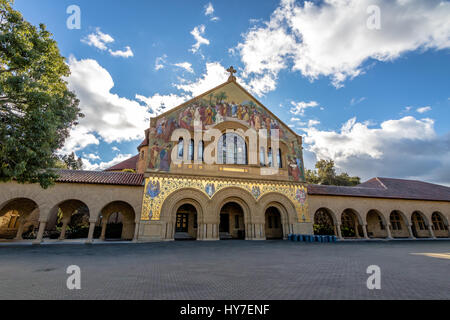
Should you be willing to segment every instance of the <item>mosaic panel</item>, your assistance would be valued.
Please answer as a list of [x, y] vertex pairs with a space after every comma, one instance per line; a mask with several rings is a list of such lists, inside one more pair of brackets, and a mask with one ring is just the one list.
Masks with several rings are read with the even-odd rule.
[[267, 193], [274, 192], [285, 195], [295, 206], [298, 218], [298, 222], [310, 222], [310, 217], [308, 216], [307, 191], [306, 187], [302, 185], [291, 183], [271, 183], [248, 181], [225, 180], [219, 179], [201, 179], [181, 177], [162, 177], [156, 176], [145, 179], [145, 190], [143, 200], [143, 211], [141, 217], [142, 220], [160, 220], [161, 210], [164, 201], [174, 192], [183, 188], [192, 188], [201, 191], [210, 199], [219, 191], [228, 187], [236, 187], [241, 188], [251, 193], [256, 200], [258, 200]]

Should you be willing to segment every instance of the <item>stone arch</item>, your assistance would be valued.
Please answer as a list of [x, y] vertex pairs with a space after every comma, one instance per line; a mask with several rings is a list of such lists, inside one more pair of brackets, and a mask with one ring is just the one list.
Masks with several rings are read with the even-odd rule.
[[[122, 226], [120, 234], [120, 238], [123, 240], [132, 240], [134, 235], [135, 223], [135, 218], [136, 214], [134, 208], [127, 202], [118, 200], [120, 201], [113, 201], [105, 205], [101, 210], [101, 223], [102, 229], [100, 237], [101, 240], [105, 240], [108, 236], [108, 224], [109, 224], [111, 215], [117, 213], [121, 215], [121, 222]], [[111, 224], [109, 227], [112, 227]]]
[[274, 206], [280, 211], [282, 222], [283, 224], [287, 224], [296, 222], [297, 218], [297, 214], [295, 206], [285, 195], [276, 192], [272, 192], [263, 195], [258, 201], [258, 210], [256, 213], [259, 218], [259, 213], [264, 214], [266, 209], [270, 206]]
[[263, 222], [258, 220], [254, 213], [257, 204], [255, 199], [248, 191], [238, 187], [228, 187], [216, 192], [216, 193], [211, 200], [212, 206], [212, 216], [211, 217], [215, 222], [217, 230], [216, 232], [218, 238], [218, 229], [220, 221], [220, 212], [223, 206], [229, 202], [233, 202], [237, 204], [241, 207], [244, 216], [245, 234], [245, 239], [256, 239], [254, 238], [263, 239], [264, 237]]
[[409, 226], [409, 221], [405, 214], [402, 211], [398, 210], [392, 210], [389, 215], [389, 220], [392, 237], [396, 238], [406, 238], [411, 236], [409, 232], [410, 224]]
[[366, 219], [368, 238], [387, 238], [389, 237], [388, 230], [388, 224], [385, 217], [379, 210], [375, 209], [370, 209], [368, 212], [367, 210]]
[[205, 216], [209, 201], [208, 197], [202, 192], [196, 189], [190, 188], [183, 188], [169, 195], [161, 206], [161, 220], [165, 226], [163, 232], [163, 239], [174, 239], [174, 235], [177, 211], [182, 205], [187, 204], [193, 205], [197, 212], [197, 239], [203, 239], [207, 237], [203, 233], [203, 225], [208, 223], [208, 218]]
[[419, 238], [426, 238], [431, 236], [430, 232], [428, 227], [430, 224], [428, 219], [424, 213], [418, 210], [416, 210], [412, 212], [411, 217], [411, 229], [414, 237]]
[[338, 225], [336, 217], [334, 213], [330, 208], [322, 207], [317, 209], [314, 213], [313, 222], [314, 220], [314, 233], [321, 235], [337, 235], [336, 225]]
[[244, 212], [244, 218], [246, 222], [250, 222], [255, 218], [252, 208], [256, 208], [256, 201], [252, 195], [246, 190], [238, 187], [227, 187], [215, 193], [215, 194], [211, 200], [213, 204], [213, 215], [217, 218], [220, 213], [220, 209], [228, 202], [235, 202], [241, 206]]
[[340, 216], [341, 224], [341, 232], [344, 237], [355, 237], [360, 238], [364, 232], [363, 227], [364, 229], [365, 225], [358, 211], [352, 208], [347, 208], [342, 211]]
[[449, 237], [450, 235], [449, 224], [447, 219], [442, 213], [438, 211], [434, 211], [431, 216], [431, 221], [433, 230], [436, 237]]
[[5, 201], [0, 208], [0, 238], [21, 240], [24, 232], [32, 239], [34, 236], [34, 231], [39, 224], [39, 219], [40, 213], [38, 204], [33, 200], [28, 198], [21, 197], [15, 198]]
[[41, 220], [45, 215], [46, 211], [48, 211], [51, 206], [45, 194], [39, 186], [36, 186], [36, 188], [25, 188], [21, 185], [16, 183], [9, 183], [13, 187], [7, 187], [6, 191], [2, 190], [0, 193], [0, 209], [2, 208], [10, 202], [16, 199], [28, 199], [34, 202], [38, 206], [39, 210], [39, 219]]
[[181, 201], [182, 203], [175, 206], [176, 211], [175, 212], [174, 237], [175, 240], [192, 240], [197, 239], [199, 229], [198, 226], [198, 212], [199, 204], [194, 200], [188, 199], [188, 201]]
[[[56, 231], [57, 227], [61, 226], [61, 230], [59, 236], [59, 240], [64, 240], [67, 236], [66, 232], [68, 227], [72, 228], [79, 227], [79, 232], [76, 230], [68, 236], [71, 238], [73, 237], [80, 238], [87, 238], [88, 234], [84, 235], [82, 225], [89, 226], [91, 219], [91, 208], [83, 201], [76, 197], [70, 198], [71, 197], [61, 200], [54, 205], [48, 214], [45, 221], [45, 230], [50, 231]], [[80, 214], [75, 218], [76, 221], [73, 220], [74, 213]]]

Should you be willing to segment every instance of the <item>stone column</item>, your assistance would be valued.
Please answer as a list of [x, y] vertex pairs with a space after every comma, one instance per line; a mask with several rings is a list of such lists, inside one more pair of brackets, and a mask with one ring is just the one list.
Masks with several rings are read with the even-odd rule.
[[436, 239], [436, 237], [432, 228], [432, 225], [430, 224], [429, 223], [428, 228], [431, 238]]
[[19, 224], [15, 239], [16, 240], [23, 240], [22, 236], [25, 224], [25, 218], [20, 217], [19, 220]]
[[359, 234], [359, 227], [358, 229], [359, 224], [357, 220], [357, 218], [354, 225], [355, 233], [356, 238], [361, 238]]
[[341, 230], [341, 225], [339, 222], [337, 225], [336, 223], [337, 236], [339, 239], [343, 239], [342, 233]]
[[409, 223], [407, 227], [410, 235], [410, 237], [408, 238], [415, 239], [416, 239], [413, 234], [412, 229], [410, 224]]
[[364, 237], [365, 239], [369, 239], [367, 231], [367, 225], [365, 224], [363, 225], [362, 226]]
[[388, 239], [393, 239], [390, 228], [390, 224], [386, 224], [387, 238]]
[[68, 224], [71, 221], [69, 220], [63, 220], [63, 223], [61, 231], [59, 238], [59, 240], [64, 240], [65, 238], [66, 231]]
[[[134, 242], [138, 242], [139, 235], [139, 231], [140, 221], [136, 221], [138, 222], [135, 222], [135, 227], [133, 239], [132, 241]], [[103, 230], [102, 231], [103, 233]]]
[[36, 238], [33, 242], [33, 244], [41, 244], [43, 240], [43, 236], [46, 226], [47, 222], [45, 221], [41, 221], [39, 225], [39, 228], [38, 233]]
[[103, 219], [105, 220], [102, 220], [102, 228], [101, 233], [100, 240], [104, 241], [105, 239], [107, 224], [108, 223], [107, 219]]
[[92, 222], [91, 220], [89, 230], [88, 237], [85, 243], [88, 244], [92, 244], [93, 242], [93, 238], [95, 226], [96, 222]]

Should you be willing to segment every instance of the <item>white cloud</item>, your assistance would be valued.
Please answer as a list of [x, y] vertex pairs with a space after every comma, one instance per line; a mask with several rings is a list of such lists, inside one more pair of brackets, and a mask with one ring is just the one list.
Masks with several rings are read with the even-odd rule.
[[[312, 81], [321, 76], [330, 77], [336, 87], [342, 86], [345, 80], [353, 78], [365, 72], [365, 62], [369, 59], [381, 61], [392, 61], [409, 51], [450, 48], [450, 2], [438, 0], [325, 0], [321, 2], [306, 1], [300, 4], [292, 0], [282, 0], [279, 6], [263, 26], [251, 28], [244, 36], [243, 41], [236, 47], [245, 66], [245, 76], [252, 74], [260, 75], [267, 74], [274, 77], [282, 70], [287, 69], [298, 71]], [[370, 16], [366, 9], [371, 5], [378, 5], [381, 10], [381, 30], [372, 30], [366, 27]]]
[[313, 127], [321, 123], [319, 122], [321, 121], [315, 120], [309, 120], [308, 123], [308, 127]]
[[358, 104], [366, 100], [366, 97], [360, 97], [362, 98], [357, 99], [359, 98], [352, 98], [350, 102], [350, 105], [353, 106]]
[[432, 110], [433, 109], [429, 106], [424, 106], [426, 107], [421, 107], [416, 109], [417, 112], [422, 114]]
[[307, 108], [314, 108], [320, 105], [315, 101], [305, 102], [301, 101], [299, 102], [291, 101], [291, 103], [294, 107], [290, 109], [290, 113], [297, 115], [303, 116]]
[[164, 55], [155, 59], [155, 70], [157, 71], [164, 68], [166, 63], [167, 56], [165, 53]]
[[202, 44], [207, 45], [211, 44], [209, 43], [211, 42], [207, 39], [203, 37], [203, 36], [205, 32], [205, 26], [203, 25], [199, 25], [201, 26], [196, 26], [191, 32], [191, 33], [196, 41], [196, 42], [192, 47], [190, 50], [191, 52], [196, 53], [199, 49]]
[[95, 171], [104, 170], [117, 164], [128, 159], [133, 156], [130, 154], [118, 154], [114, 159], [108, 162], [92, 163], [90, 162], [88, 158], [82, 158], [83, 165], [83, 169], [86, 170], [90, 170]]
[[269, 74], [265, 74], [265, 75], [252, 78], [249, 80], [248, 84], [242, 83], [243, 86], [249, 91], [254, 94], [258, 96], [262, 96], [266, 93], [272, 91], [276, 89], [276, 77], [273, 77], [275, 76]]
[[92, 131], [82, 126], [78, 125], [70, 130], [70, 135], [65, 141], [64, 145], [62, 149], [57, 152], [63, 154], [69, 154], [76, 151], [81, 150], [90, 145], [98, 145], [101, 143], [97, 138]]
[[213, 6], [211, 2], [209, 2], [206, 6], [205, 4], [204, 10], [205, 16], [208, 16], [212, 17], [209, 19], [212, 21], [216, 21], [220, 20], [219, 17], [215, 16], [214, 15], [214, 11], [215, 11]]
[[205, 15], [208, 16], [212, 16], [214, 14], [214, 10], [213, 6], [211, 2], [210, 2], [206, 5], [205, 6]]
[[126, 58], [133, 57], [134, 55], [130, 47], [128, 46], [125, 47], [125, 50], [118, 50], [114, 51], [110, 48], [108, 49], [108, 45], [116, 41], [111, 35], [101, 32], [100, 28], [96, 28], [96, 32], [88, 35], [80, 41], [89, 45], [97, 48], [103, 51], [107, 49], [111, 56], [116, 57], [121, 57]]
[[150, 97], [145, 97], [141, 95], [136, 95], [136, 99], [140, 100], [148, 106], [152, 117], [154, 117], [171, 109], [183, 103], [192, 97], [188, 95], [179, 95], [173, 94], [165, 95], [161, 95], [157, 93]]
[[114, 82], [108, 71], [99, 65], [97, 61], [90, 59], [81, 60], [71, 57], [69, 63], [71, 74], [68, 80], [69, 88], [75, 92], [80, 102], [80, 108], [85, 117], [79, 120], [79, 124], [71, 134], [72, 138], [78, 143], [80, 149], [82, 149], [82, 145], [80, 145], [80, 135], [85, 142], [83, 146], [88, 142], [95, 142], [94, 132], [107, 143], [133, 140], [143, 138], [144, 128], [148, 127], [148, 121], [149, 115], [147, 107], [141, 105], [136, 101], [125, 98], [111, 92], [114, 86]]
[[176, 66], [180, 68], [184, 69], [189, 72], [192, 73], [194, 73], [194, 71], [192, 67], [192, 64], [188, 62], [180, 62], [182, 63], [177, 63], [173, 65]]
[[90, 34], [85, 38], [81, 39], [82, 42], [88, 44], [89, 46], [93, 46], [103, 51], [107, 49], [107, 44], [111, 43], [115, 41], [113, 37], [100, 31], [100, 28], [96, 28], [96, 32], [92, 34]]
[[119, 152], [120, 151], [118, 147], [114, 146], [110, 149], [112, 149], [112, 151]]
[[226, 70], [220, 63], [216, 62], [212, 62], [210, 63], [206, 63], [206, 73], [194, 81], [183, 84], [173, 84], [178, 89], [188, 92], [193, 96], [197, 96], [203, 93], [224, 82], [227, 81], [228, 77]]
[[122, 51], [120, 50], [114, 51], [110, 49], [109, 48], [109, 52], [112, 56], [117, 57], [121, 57], [126, 58], [133, 57], [134, 55], [130, 47], [128, 46], [126, 46], [126, 50]]
[[389, 120], [382, 122], [379, 128], [370, 128], [368, 123], [357, 122], [355, 118], [348, 120], [339, 131], [321, 131], [313, 127], [303, 129], [306, 133], [305, 140], [305, 147], [307, 151], [315, 154], [316, 159], [333, 159], [338, 167], [352, 175], [357, 175], [365, 179], [377, 176], [383, 176], [414, 179], [420, 179], [432, 182], [450, 184], [450, 133], [439, 137], [434, 130], [434, 121], [430, 119], [418, 119], [409, 116], [396, 120]]
[[91, 160], [100, 160], [100, 157], [97, 155], [92, 153], [88, 154], [84, 154], [83, 152], [83, 157], [84, 157]]

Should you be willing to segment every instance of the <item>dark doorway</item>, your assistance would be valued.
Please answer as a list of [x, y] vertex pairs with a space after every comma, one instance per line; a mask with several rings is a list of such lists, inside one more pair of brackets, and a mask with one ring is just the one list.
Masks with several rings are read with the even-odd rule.
[[269, 207], [266, 211], [265, 216], [265, 227], [266, 239], [283, 239], [283, 233], [280, 213], [277, 208], [273, 207]]
[[219, 232], [224, 233], [229, 233], [229, 214], [220, 214], [220, 223]]
[[176, 230], [174, 231], [179, 232], [188, 232], [188, 214], [184, 213], [177, 213]]
[[197, 212], [195, 207], [190, 204], [185, 204], [180, 207], [177, 211], [176, 216], [175, 229], [174, 240], [195, 240], [197, 236]]
[[228, 239], [245, 239], [245, 227], [244, 214], [243, 210], [240, 205], [234, 202], [229, 202], [224, 205], [221, 209], [220, 214], [219, 238], [223, 240]]

